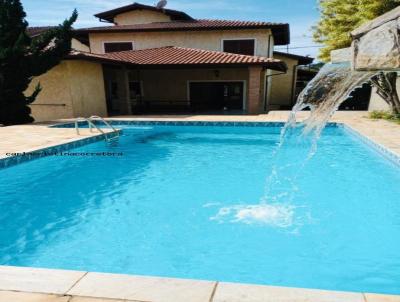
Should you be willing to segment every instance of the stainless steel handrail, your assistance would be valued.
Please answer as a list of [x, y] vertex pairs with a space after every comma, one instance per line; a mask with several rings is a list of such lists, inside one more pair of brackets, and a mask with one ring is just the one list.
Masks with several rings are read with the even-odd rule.
[[80, 135], [79, 128], [79, 122], [87, 122], [89, 127], [89, 131], [93, 133], [93, 129], [95, 129], [99, 132], [104, 135], [106, 141], [108, 142], [111, 140], [105, 131], [104, 131], [94, 123], [93, 124], [93, 120], [99, 120], [103, 121], [106, 126], [112, 129], [112, 133], [114, 133], [117, 135], [113, 138], [118, 137], [119, 137], [119, 131], [112, 126], [102, 118], [98, 116], [93, 116], [89, 118], [79, 117], [75, 119], [75, 128], [77, 135]]
[[116, 129], [109, 123], [103, 118], [99, 116], [92, 116], [88, 119], [91, 121], [95, 120], [99, 120], [103, 122], [107, 127], [111, 128], [114, 133], [119, 134], [118, 130]]

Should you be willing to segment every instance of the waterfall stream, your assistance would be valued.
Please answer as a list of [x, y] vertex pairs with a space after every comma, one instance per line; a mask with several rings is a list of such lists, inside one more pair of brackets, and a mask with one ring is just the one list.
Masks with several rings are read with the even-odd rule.
[[[216, 216], [211, 219], [222, 221], [263, 224], [276, 228], [283, 228], [295, 233], [307, 219], [307, 210], [300, 209], [296, 205], [296, 195], [299, 191], [298, 184], [303, 171], [308, 162], [316, 153], [318, 140], [323, 130], [333, 115], [354, 90], [369, 80], [377, 72], [352, 71], [350, 64], [326, 64], [317, 75], [307, 86], [300, 95], [281, 133], [280, 140], [273, 152], [273, 161], [271, 171], [266, 180], [264, 194], [260, 199], [258, 204], [244, 205], [239, 204], [221, 208]], [[310, 116], [304, 122], [298, 122], [298, 113], [306, 109], [310, 109]], [[287, 158], [292, 159], [287, 165]]]
[[310, 117], [300, 124], [304, 127], [302, 135], [313, 135], [315, 144], [329, 120], [338, 109], [341, 104], [345, 101], [356, 88], [361, 86], [377, 73], [369, 71], [353, 71], [349, 63], [337, 63], [335, 64], [326, 64], [315, 77], [306, 87], [300, 95], [291, 113], [282, 133], [281, 144], [283, 144], [284, 137], [289, 128], [296, 127], [297, 121], [297, 114], [304, 109], [310, 109]]
[[[353, 71], [349, 63], [341, 63], [339, 64], [326, 64], [302, 92], [299, 97], [289, 116], [288, 120], [282, 130], [279, 144], [274, 152], [274, 162], [271, 173], [266, 182], [265, 194], [262, 200], [262, 204], [275, 203], [280, 203], [291, 204], [297, 189], [297, 180], [308, 161], [313, 157], [317, 150], [317, 144], [323, 130], [340, 105], [347, 99], [356, 88], [361, 86], [377, 73], [370, 71]], [[282, 158], [286, 156], [287, 149], [296, 149], [296, 157], [290, 165], [282, 166], [280, 163]], [[310, 116], [304, 121], [298, 122], [298, 113], [306, 109], [310, 109]]]

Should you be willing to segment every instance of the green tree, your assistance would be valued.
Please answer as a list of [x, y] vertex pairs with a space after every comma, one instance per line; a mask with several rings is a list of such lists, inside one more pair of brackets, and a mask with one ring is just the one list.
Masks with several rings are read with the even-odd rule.
[[362, 24], [379, 16], [391, 10], [400, 5], [400, 0], [319, 0], [319, 3], [321, 18], [317, 25], [314, 28], [314, 41], [323, 44], [324, 46], [320, 51], [319, 58], [326, 62], [330, 60], [330, 52], [333, 50], [348, 47], [351, 45], [351, 41], [350, 32], [362, 25]]
[[40, 85], [37, 86], [32, 95], [25, 96], [24, 93], [31, 82], [32, 78], [40, 75], [46, 72], [58, 64], [63, 57], [71, 51], [72, 25], [76, 20], [78, 15], [76, 9], [70, 18], [66, 20], [60, 25], [50, 30], [35, 38], [29, 37], [27, 33], [28, 22], [25, 20], [26, 16], [20, 0], [0, 0], [0, 124], [8, 125], [29, 123], [34, 120], [30, 115], [31, 111], [28, 105], [32, 103], [41, 91]]

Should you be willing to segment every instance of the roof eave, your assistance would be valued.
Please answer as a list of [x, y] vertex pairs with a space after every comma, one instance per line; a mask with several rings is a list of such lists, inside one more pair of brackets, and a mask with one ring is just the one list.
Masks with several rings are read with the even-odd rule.
[[274, 38], [274, 44], [279, 46], [282, 45], [286, 45], [290, 44], [290, 25], [288, 24], [282, 24], [280, 25], [276, 25], [270, 26], [270, 28], [273, 34]]
[[100, 33], [123, 32], [164, 32], [187, 31], [201, 31], [224, 30], [234, 30], [257, 29], [271, 29], [274, 35], [275, 45], [286, 45], [290, 43], [290, 36], [288, 31], [285, 31], [282, 33], [277, 34], [274, 28], [277, 25], [267, 25], [261, 26], [255, 25], [253, 26], [221, 26], [199, 27], [192, 27], [170, 28], [142, 28], [138, 29], [132, 28], [128, 28], [115, 27], [117, 28], [107, 27], [103, 29], [99, 28], [78, 29], [75, 31], [82, 33]]
[[252, 66], [260, 66], [264, 68], [282, 72], [287, 72], [287, 65], [283, 62], [262, 62], [240, 63], [209, 63], [187, 64], [140, 64], [129, 62], [130, 61], [112, 59], [104, 57], [97, 57], [89, 56], [82, 54], [70, 54], [63, 59], [68, 60], [81, 60], [106, 64], [122, 66], [127, 66], [135, 68], [151, 69], [170, 68], [184, 69], [191, 68], [244, 68]]
[[274, 62], [268, 63], [264, 66], [265, 68], [277, 71], [284, 72], [286, 73], [288, 69], [288, 67], [286, 63], [282, 61], [278, 62]]
[[303, 56], [289, 53], [280, 52], [278, 51], [274, 51], [274, 55], [275, 54], [286, 57], [296, 59], [294, 60], [298, 60], [298, 65], [308, 65], [312, 63], [313, 63], [314, 59], [315, 58]]
[[277, 62], [263, 63], [258, 62], [256, 63], [210, 63], [188, 64], [135, 64], [139, 68], [149, 69], [172, 68], [183, 69], [192, 68], [247, 68], [251, 66], [260, 66], [266, 69], [269, 69], [277, 71], [286, 72], [287, 70], [287, 65], [283, 62]]
[[90, 56], [80, 53], [78, 54], [70, 54], [64, 57], [64, 60], [79, 60], [88, 61], [92, 62], [109, 64], [123, 66], [128, 66], [126, 65], [132, 66], [136, 66], [137, 64], [132, 63], [124, 61], [121, 61], [104, 57], [100, 57]]
[[114, 17], [120, 14], [136, 10], [147, 10], [159, 12], [163, 13], [171, 17], [171, 20], [185, 20], [190, 21], [195, 20], [190, 16], [184, 12], [168, 9], [159, 9], [155, 7], [138, 3], [133, 3], [133, 4], [121, 7], [111, 10], [99, 13], [94, 15], [96, 17], [107, 22], [114, 23]]

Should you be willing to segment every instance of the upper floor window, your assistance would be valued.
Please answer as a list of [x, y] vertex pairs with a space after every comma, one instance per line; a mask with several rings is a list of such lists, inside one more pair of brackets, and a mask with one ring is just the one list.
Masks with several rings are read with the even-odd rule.
[[104, 52], [107, 53], [123, 51], [126, 51], [133, 50], [133, 42], [104, 42]]
[[226, 52], [237, 54], [249, 55], [254, 56], [255, 54], [255, 39], [239, 39], [237, 40], [223, 40], [223, 51]]

